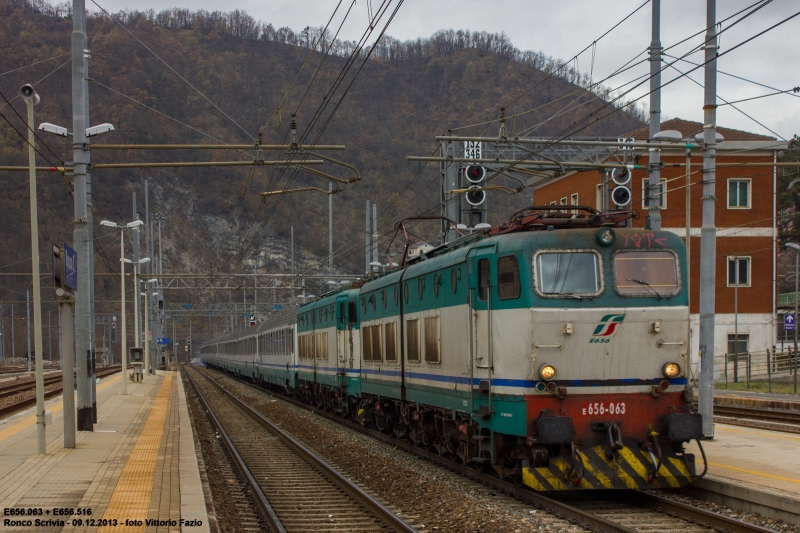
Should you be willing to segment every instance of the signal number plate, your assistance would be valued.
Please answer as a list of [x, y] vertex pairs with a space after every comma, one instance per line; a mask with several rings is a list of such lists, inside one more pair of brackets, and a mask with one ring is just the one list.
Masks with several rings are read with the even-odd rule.
[[625, 402], [592, 402], [590, 403], [584, 403], [582, 407], [582, 415], [624, 415], [626, 410], [626, 406]]

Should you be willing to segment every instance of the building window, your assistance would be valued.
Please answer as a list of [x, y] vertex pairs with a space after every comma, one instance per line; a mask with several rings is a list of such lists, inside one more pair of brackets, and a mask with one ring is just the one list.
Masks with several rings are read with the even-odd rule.
[[[579, 197], [577, 193], [575, 193], [570, 196], [570, 205], [576, 206], [579, 205]], [[579, 212], [576, 210], [572, 210], [572, 214], [576, 214]]]
[[750, 191], [751, 179], [728, 179], [728, 209], [748, 209], [751, 207], [750, 202]]
[[[661, 179], [659, 189], [653, 194], [657, 195], [654, 199], [653, 205], [657, 205], [660, 201], [659, 209], [667, 209], [666, 180], [667, 179]], [[646, 210], [650, 205], [648, 194], [649, 179], [647, 178], [642, 179], [642, 208]]]
[[736, 286], [743, 287], [750, 287], [750, 257], [744, 257], [736, 256], [734, 257], [728, 257], [728, 273], [727, 286], [732, 287]]
[[743, 354], [747, 354], [749, 349], [749, 334], [745, 334], [741, 333], [738, 334], [738, 347], [736, 342], [737, 338], [737, 334], [732, 334], [728, 333], [728, 355]]

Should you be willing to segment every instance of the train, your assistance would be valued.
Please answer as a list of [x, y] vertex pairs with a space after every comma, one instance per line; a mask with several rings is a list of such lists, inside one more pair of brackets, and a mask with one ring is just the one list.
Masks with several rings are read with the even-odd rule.
[[541, 492], [596, 490], [674, 488], [690, 484], [698, 478], [694, 455], [684, 449], [694, 439], [701, 446], [702, 416], [693, 411], [688, 359], [689, 314], [686, 281], [688, 277], [684, 242], [674, 232], [629, 228], [634, 211], [600, 213], [589, 207], [532, 206], [515, 213], [507, 222], [426, 250], [409, 260], [406, 247], [403, 261], [386, 272], [371, 273], [352, 285], [321, 294], [318, 299], [264, 320], [256, 326], [221, 336], [201, 345], [201, 363], [281, 391], [323, 409], [505, 479], [513, 479]]

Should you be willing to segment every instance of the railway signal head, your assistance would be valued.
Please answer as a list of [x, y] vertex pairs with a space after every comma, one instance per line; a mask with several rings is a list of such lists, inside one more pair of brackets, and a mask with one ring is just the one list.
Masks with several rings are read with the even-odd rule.
[[465, 168], [464, 174], [470, 183], [480, 183], [485, 178], [486, 172], [484, 167], [475, 165], [472, 165]]
[[485, 201], [486, 197], [486, 192], [482, 189], [476, 186], [471, 186], [466, 194], [466, 199], [469, 204], [473, 206], [479, 206]]

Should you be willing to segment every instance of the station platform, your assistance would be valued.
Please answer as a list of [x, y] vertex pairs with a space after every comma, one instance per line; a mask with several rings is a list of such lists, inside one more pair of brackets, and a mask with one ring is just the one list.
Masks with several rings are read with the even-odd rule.
[[[46, 408], [53, 411], [52, 424], [46, 427], [47, 455], [37, 455], [35, 412], [32, 408], [0, 421], [0, 531], [82, 532], [87, 531], [160, 532], [187, 531], [193, 533], [209, 532], [209, 524], [200, 477], [191, 424], [181, 380], [177, 372], [159, 372], [139, 384], [128, 382], [127, 395], [121, 395], [120, 374], [103, 379], [97, 386], [98, 421], [93, 432], [76, 432], [76, 449], [63, 449], [63, 409], [60, 397], [46, 402]], [[24, 516], [10, 514], [6, 509], [23, 510]]]
[[745, 391], [738, 391], [722, 389], [714, 389], [714, 405], [733, 405], [745, 407], [754, 407], [761, 408], [782, 409], [796, 411], [800, 411], [800, 395], [772, 393]]
[[[702, 441], [708, 463], [708, 472], [705, 478], [697, 483], [698, 487], [721, 494], [718, 503], [730, 505], [734, 501], [740, 504], [731, 506], [741, 508], [745, 502], [750, 511], [781, 519], [800, 526], [800, 462], [796, 458], [796, 452], [800, 444], [800, 435], [777, 431], [715, 423], [714, 439]], [[695, 454], [698, 473], [702, 471], [703, 461], [696, 442], [691, 442], [685, 449]]]

